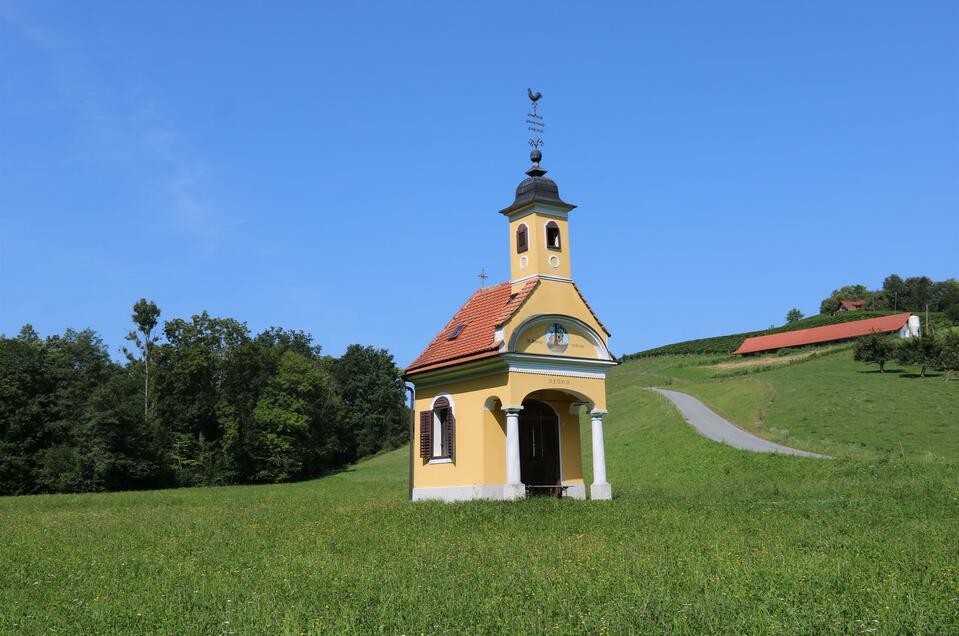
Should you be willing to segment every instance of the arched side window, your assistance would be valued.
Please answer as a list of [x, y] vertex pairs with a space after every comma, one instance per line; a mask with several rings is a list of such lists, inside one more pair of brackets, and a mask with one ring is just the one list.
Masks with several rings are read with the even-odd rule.
[[528, 236], [528, 226], [524, 223], [518, 226], [516, 232], [516, 249], [517, 253], [527, 252], [529, 243]]
[[420, 419], [420, 457], [427, 460], [444, 460], [455, 461], [455, 419], [451, 402], [445, 397], [439, 397], [433, 404], [433, 409], [421, 412]]
[[547, 248], [553, 250], [561, 250], [561, 244], [560, 229], [557, 223], [553, 221], [549, 221], [545, 226], [546, 232], [546, 240]]

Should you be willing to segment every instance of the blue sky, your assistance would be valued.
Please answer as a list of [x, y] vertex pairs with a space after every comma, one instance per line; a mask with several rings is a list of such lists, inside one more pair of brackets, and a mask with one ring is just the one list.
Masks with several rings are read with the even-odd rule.
[[208, 311], [246, 321], [254, 331], [272, 325], [308, 330], [331, 355], [353, 342], [388, 347], [401, 365], [409, 362], [477, 286], [482, 266], [495, 282], [508, 278], [507, 221], [496, 212], [509, 203], [528, 163], [525, 89], [543, 91], [544, 164], [570, 203], [573, 276], [612, 333], [614, 352], [627, 353], [667, 342], [777, 325], [791, 306], [815, 314], [820, 299], [842, 283], [878, 286], [888, 273], [944, 278], [959, 275], [959, 3], [810, 2], [806, 3], [368, 3], [0, 2], [0, 333], [13, 334], [28, 321], [44, 336], [71, 327], [97, 329], [115, 352], [129, 327], [130, 306], [142, 295], [157, 300], [166, 319]]

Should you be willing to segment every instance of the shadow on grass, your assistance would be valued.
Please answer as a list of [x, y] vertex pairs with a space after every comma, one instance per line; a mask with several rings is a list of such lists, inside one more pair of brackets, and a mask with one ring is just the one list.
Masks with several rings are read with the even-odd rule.
[[901, 373], [899, 377], [913, 379], [936, 378], [942, 377], [943, 374], [934, 372], [926, 372], [924, 378], [918, 373]]
[[903, 373], [905, 369], [900, 369], [886, 368], [884, 372], [881, 372], [879, 369], [863, 370], [858, 371], [858, 373], [863, 374], [888, 374]]

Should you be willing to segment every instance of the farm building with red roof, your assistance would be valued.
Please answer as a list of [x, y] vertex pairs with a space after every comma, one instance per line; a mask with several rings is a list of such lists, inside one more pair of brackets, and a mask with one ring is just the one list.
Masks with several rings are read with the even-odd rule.
[[899, 336], [906, 337], [919, 335], [919, 318], [907, 312], [893, 315], [813, 328], [804, 329], [746, 338], [734, 354], [740, 355], [770, 351], [786, 348], [843, 341], [867, 335], [874, 332], [883, 333], [899, 332]]
[[837, 311], [841, 312], [848, 311], [862, 311], [865, 307], [865, 300], [840, 300], [840, 304]]

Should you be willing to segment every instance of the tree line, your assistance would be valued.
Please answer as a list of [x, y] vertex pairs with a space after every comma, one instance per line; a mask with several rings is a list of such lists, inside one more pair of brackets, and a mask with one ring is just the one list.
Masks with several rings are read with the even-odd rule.
[[0, 336], [0, 494], [105, 491], [169, 487], [282, 482], [317, 476], [408, 441], [408, 418], [403, 381], [391, 355], [386, 350], [352, 344], [340, 358], [323, 355], [308, 333], [272, 327], [254, 335], [243, 322], [201, 314], [168, 320], [158, 329], [160, 309], [143, 299], [133, 307], [134, 330], [129, 333], [124, 362], [113, 361], [103, 340], [89, 328], [41, 338], [29, 324], [14, 337]]
[[959, 331], [949, 331], [940, 337], [927, 325], [920, 336], [902, 339], [891, 335], [874, 332], [857, 340], [854, 349], [854, 360], [878, 365], [880, 373], [885, 372], [885, 365], [893, 360], [901, 364], [919, 366], [921, 377], [925, 378], [929, 368], [945, 372], [946, 381], [952, 379], [959, 371]]
[[892, 273], [884, 279], [882, 287], [877, 290], [870, 290], [862, 285], [848, 285], [835, 290], [820, 304], [820, 313], [829, 314], [838, 310], [841, 300], [864, 300], [866, 310], [889, 310], [919, 313], [928, 310], [934, 312], [943, 312], [953, 323], [959, 323], [959, 280], [952, 278], [937, 282], [926, 276], [904, 278]]

